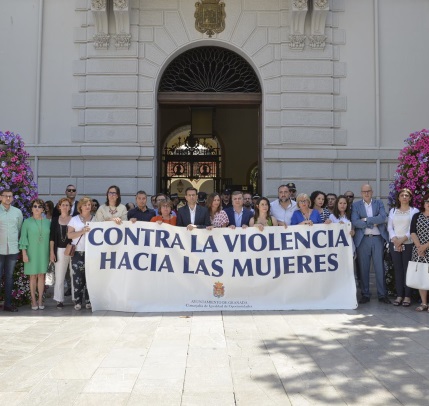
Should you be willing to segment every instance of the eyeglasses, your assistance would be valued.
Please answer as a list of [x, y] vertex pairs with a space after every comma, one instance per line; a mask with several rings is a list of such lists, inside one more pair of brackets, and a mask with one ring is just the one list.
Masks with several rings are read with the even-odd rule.
[[429, 200], [425, 200], [424, 203], [429, 203]]
[[67, 189], [67, 192], [76, 192], [76, 189]]
[[345, 195], [346, 198], [354, 198], [354, 195]]
[[410, 195], [408, 194], [401, 194], [400, 197], [410, 197]]
[[41, 205], [34, 205], [31, 207], [39, 209], [43, 209], [44, 207]]
[[108, 192], [109, 195], [117, 195], [117, 193], [115, 192]]

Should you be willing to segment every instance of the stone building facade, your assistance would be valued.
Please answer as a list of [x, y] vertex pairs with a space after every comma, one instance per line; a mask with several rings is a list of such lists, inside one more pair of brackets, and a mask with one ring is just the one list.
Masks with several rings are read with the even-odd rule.
[[[194, 105], [195, 100], [189, 99], [163, 109], [159, 93], [162, 76], [170, 64], [187, 51], [203, 47], [219, 47], [236, 53], [253, 69], [261, 88], [259, 101], [230, 103], [219, 101], [216, 108], [216, 120], [225, 155], [221, 176], [246, 185], [252, 164], [248, 162], [241, 178], [233, 180], [242, 167], [241, 155], [254, 154], [253, 164], [259, 169], [258, 192], [274, 198], [279, 184], [293, 180], [300, 191], [310, 192], [315, 189], [338, 193], [349, 189], [358, 194], [361, 182], [371, 182], [378, 196], [385, 197], [396, 166], [396, 158], [408, 133], [426, 127], [429, 115], [427, 70], [429, 55], [426, 51], [429, 29], [423, 17], [428, 11], [428, 1], [369, 0], [223, 0], [225, 17], [223, 30], [210, 36], [197, 30], [196, 23], [196, 3], [192, 0], [5, 0], [0, 31], [6, 42], [5, 54], [10, 56], [0, 68], [1, 80], [2, 93], [10, 96], [0, 98], [0, 126], [5, 130], [20, 132], [28, 146], [41, 197], [56, 199], [62, 195], [67, 184], [76, 183], [80, 195], [88, 194], [101, 198], [110, 184], [118, 184], [128, 201], [140, 188], [152, 194], [162, 187], [163, 161], [162, 151], [169, 135], [190, 124], [180, 109]], [[236, 124], [222, 127], [222, 123], [235, 120]], [[252, 123], [251, 128], [241, 131], [246, 122]]]

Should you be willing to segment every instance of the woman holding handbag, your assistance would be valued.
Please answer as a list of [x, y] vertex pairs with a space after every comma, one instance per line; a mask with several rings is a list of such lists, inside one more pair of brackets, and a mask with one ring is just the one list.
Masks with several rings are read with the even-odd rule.
[[60, 217], [53, 217], [51, 222], [50, 235], [50, 261], [55, 263], [55, 274], [54, 295], [53, 299], [57, 302], [57, 309], [62, 309], [64, 300], [64, 281], [66, 272], [70, 262], [70, 257], [63, 255], [67, 246], [72, 241], [67, 237], [68, 229], [68, 225], [72, 217], [70, 216], [71, 206], [71, 201], [67, 198], [61, 198], [56, 206], [60, 213]]
[[419, 210], [411, 206], [413, 194], [408, 188], [404, 188], [397, 192], [395, 203], [395, 207], [390, 210], [388, 219], [389, 245], [389, 249], [393, 264], [395, 273], [395, 281], [397, 297], [393, 304], [395, 306], [401, 305], [405, 307], [409, 307], [411, 302], [411, 288], [406, 285], [406, 276], [408, 264], [411, 259], [412, 254], [413, 242], [410, 235], [410, 227], [412, 218]]
[[68, 236], [76, 246], [75, 252], [71, 259], [73, 275], [73, 288], [75, 304], [75, 310], [81, 310], [83, 298], [83, 293], [85, 293], [86, 305], [87, 310], [92, 308], [86, 285], [85, 264], [85, 241], [86, 235], [90, 230], [88, 222], [92, 221], [93, 217], [91, 214], [92, 200], [88, 197], [84, 197], [79, 200], [77, 207], [79, 214], [73, 217], [68, 224]]
[[[414, 243], [412, 254], [412, 261], [414, 262], [429, 263], [429, 191], [423, 197], [423, 204], [421, 212], [414, 215], [411, 224], [410, 233], [411, 231], [411, 238]], [[428, 311], [427, 296], [427, 290], [419, 289], [421, 300], [421, 305], [416, 308], [416, 311], [422, 312], [423, 311]]]

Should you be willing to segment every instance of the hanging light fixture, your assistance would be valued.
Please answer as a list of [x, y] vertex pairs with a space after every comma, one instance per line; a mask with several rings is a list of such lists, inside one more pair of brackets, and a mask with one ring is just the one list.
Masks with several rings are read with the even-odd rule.
[[179, 180], [179, 182], [177, 184], [177, 191], [180, 193], [182, 193], [184, 186], [183, 182], [181, 181], [183, 180]]

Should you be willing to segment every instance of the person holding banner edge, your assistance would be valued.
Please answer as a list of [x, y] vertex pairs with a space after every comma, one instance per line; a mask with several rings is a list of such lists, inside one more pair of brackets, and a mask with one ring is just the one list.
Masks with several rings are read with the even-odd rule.
[[[277, 219], [271, 215], [270, 210], [270, 203], [268, 199], [264, 197], [261, 197], [255, 206], [255, 212], [254, 216], [250, 219], [249, 226], [254, 226], [258, 228], [262, 232], [266, 226], [279, 226]], [[283, 227], [287, 227], [286, 223]]]
[[93, 217], [91, 214], [92, 201], [90, 197], [84, 197], [78, 201], [78, 207], [79, 215], [72, 217], [68, 225], [68, 238], [73, 240], [73, 242], [76, 246], [76, 250], [73, 257], [71, 258], [73, 275], [72, 277], [75, 303], [74, 310], [81, 310], [84, 290], [85, 291], [86, 305], [87, 310], [92, 308], [86, 285], [85, 264], [85, 241], [86, 235], [90, 230], [88, 222], [92, 221]]
[[106, 200], [105, 204], [101, 205], [98, 209], [95, 215], [96, 221], [113, 221], [117, 224], [121, 224], [122, 222], [127, 220], [127, 210], [125, 205], [121, 204], [121, 196], [120, 189], [117, 185], [113, 185], [108, 188], [106, 195]]
[[206, 228], [211, 226], [209, 213], [208, 208], [197, 205], [197, 189], [193, 187], [188, 187], [185, 191], [185, 198], [188, 204], [178, 209], [177, 220], [177, 226], [184, 227], [191, 231], [195, 228]]
[[229, 228], [234, 229], [237, 227], [245, 228], [249, 226], [249, 222], [253, 215], [251, 211], [244, 208], [243, 205], [243, 193], [240, 191], [234, 191], [232, 194], [232, 206], [228, 207], [224, 210], [228, 217], [229, 223]]
[[322, 219], [318, 211], [310, 208], [311, 201], [308, 195], [300, 192], [296, 198], [298, 210], [294, 211], [291, 220], [291, 225], [307, 225], [320, 224], [322, 223]]

